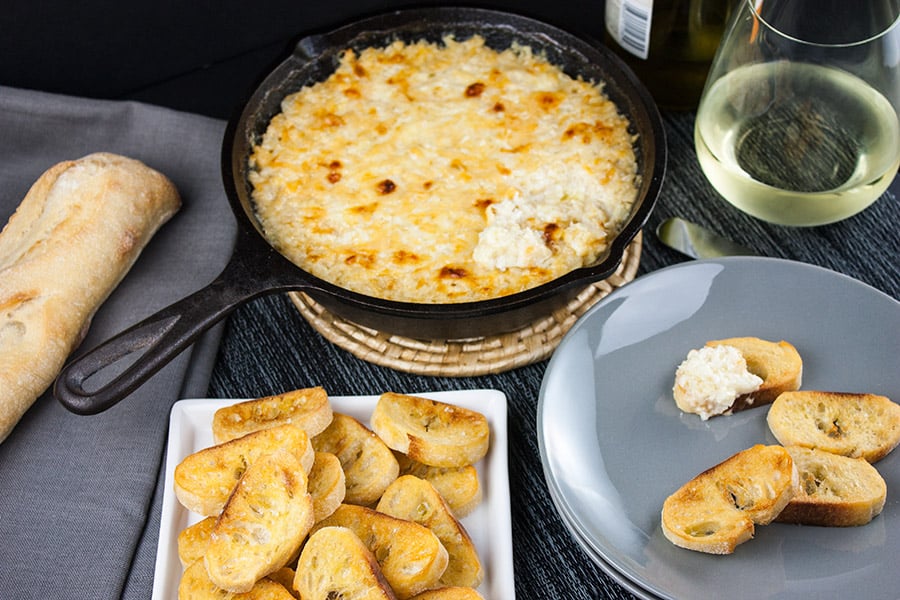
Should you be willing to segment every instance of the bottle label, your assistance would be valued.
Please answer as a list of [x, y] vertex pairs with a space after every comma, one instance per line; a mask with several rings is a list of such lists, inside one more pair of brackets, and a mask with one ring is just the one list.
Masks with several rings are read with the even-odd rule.
[[653, 6], [653, 0], [606, 0], [605, 21], [607, 30], [610, 35], [619, 45], [630, 53], [642, 59], [648, 58]]

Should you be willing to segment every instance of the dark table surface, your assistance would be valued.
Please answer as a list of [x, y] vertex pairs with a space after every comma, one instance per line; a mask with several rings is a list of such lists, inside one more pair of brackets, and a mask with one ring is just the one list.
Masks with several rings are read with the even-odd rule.
[[[251, 10], [233, 1], [218, 9], [194, 4], [87, 2], [46, 11], [42, 3], [19, 3], [0, 16], [3, 32], [18, 31], [18, 36], [0, 36], [0, 84], [96, 98], [129, 99], [223, 119], [230, 115], [253, 83], [299, 34], [331, 26], [390, 5], [386, 3], [297, 3], [262, 0]], [[633, 597], [592, 562], [563, 525], [549, 497], [542, 472], [535, 428], [536, 404], [546, 361], [499, 374], [464, 378], [414, 375], [365, 362], [327, 341], [308, 324], [284, 295], [260, 298], [238, 309], [227, 320], [208, 388], [209, 397], [253, 397], [321, 384], [333, 395], [375, 394], [385, 390], [410, 391], [494, 388], [507, 394], [509, 415], [508, 438], [516, 592], [519, 598], [628, 598]], [[847, 274], [896, 298], [900, 297], [900, 206], [898, 181], [878, 202], [861, 214], [836, 224], [814, 228], [788, 228], [768, 224], [746, 216], [721, 200], [701, 175], [693, 147], [693, 113], [663, 111], [671, 160], [659, 203], [646, 229], [638, 276], [688, 259], [661, 245], [650, 232], [665, 218], [678, 214], [727, 235], [765, 255], [805, 262]], [[601, 2], [559, 2], [549, 3], [494, 3], [494, 8], [513, 8], [580, 32], [597, 35], [602, 12]], [[152, 569], [152, 547], [134, 561], [133, 569]], [[149, 597], [149, 590], [131, 590], [130, 597]]]

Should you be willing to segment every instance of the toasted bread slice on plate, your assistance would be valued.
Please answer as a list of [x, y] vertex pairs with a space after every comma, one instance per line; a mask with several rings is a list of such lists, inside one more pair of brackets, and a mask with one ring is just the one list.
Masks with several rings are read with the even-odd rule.
[[261, 456], [280, 448], [290, 449], [308, 472], [313, 463], [314, 454], [310, 440], [305, 431], [293, 425], [283, 425], [278, 427], [252, 433], [228, 442], [202, 449], [184, 458], [175, 468], [173, 485], [176, 497], [185, 508], [203, 516], [214, 516], [220, 513], [234, 488], [246, 469]]
[[449, 507], [431, 483], [411, 475], [405, 475], [400, 477], [387, 488], [377, 506], [377, 510], [401, 519], [411, 520], [427, 527], [435, 533], [449, 554], [448, 566], [438, 582], [445, 586], [477, 587], [483, 579], [484, 575], [482, 564], [472, 540], [463, 526], [455, 517]]
[[304, 546], [297, 564], [294, 587], [303, 600], [334, 600], [340, 598], [351, 598], [355, 600], [397, 600], [395, 595], [386, 581], [374, 556], [361, 540], [350, 529], [335, 526], [321, 528], [311, 535]]
[[400, 475], [412, 475], [428, 481], [436, 488], [453, 512], [457, 518], [463, 518], [474, 510], [482, 501], [483, 493], [479, 480], [478, 473], [475, 466], [471, 465], [460, 467], [436, 467], [423, 464], [413, 460], [401, 453], [395, 453], [400, 467]]
[[407, 455], [411, 459], [427, 465], [442, 467], [461, 467], [475, 463], [486, 455], [489, 447], [490, 430], [486, 417], [476, 411], [430, 399], [414, 396], [387, 392], [380, 396], [371, 419], [372, 428], [392, 449]]
[[740, 452], [693, 478], [665, 500], [662, 511], [662, 530], [666, 538], [677, 546], [696, 551], [717, 554], [731, 554], [736, 546], [754, 537], [755, 525], [765, 525], [774, 520], [795, 494], [799, 482], [797, 470], [789, 453], [784, 447], [774, 445], [768, 446], [759, 444]]
[[296, 553], [314, 523], [314, 510], [312, 500], [308, 493], [306, 470], [294, 454], [287, 449], [279, 449], [260, 458], [248, 467], [212, 529], [204, 560], [210, 579], [220, 588], [237, 593], [248, 592], [259, 579], [285, 566]]
[[355, 418], [341, 413], [334, 413], [332, 421], [326, 429], [311, 440], [315, 451], [335, 454], [340, 461], [345, 474], [345, 495], [344, 502], [366, 506], [370, 506], [377, 502], [383, 492], [398, 476], [399, 466], [393, 453], [378, 436]]
[[871, 463], [875, 463], [891, 452], [900, 442], [900, 406], [886, 397], [874, 394], [815, 391], [797, 391], [781, 394], [770, 408], [767, 417], [768, 426], [777, 440], [785, 446], [799, 446], [814, 448], [849, 457], [861, 457]]
[[249, 591], [242, 593], [234, 593], [217, 587], [209, 577], [202, 560], [197, 560], [186, 569], [180, 580], [178, 588], [178, 600], [295, 600], [290, 591], [281, 584], [267, 578], [262, 579], [255, 583]]
[[421, 524], [391, 516], [366, 507], [343, 504], [329, 517], [315, 526], [314, 531], [326, 526], [341, 526], [352, 530], [365, 544], [376, 558], [384, 576], [398, 598], [405, 599], [436, 585], [448, 564], [448, 552], [433, 531]]
[[795, 446], [787, 448], [799, 472], [800, 489], [775, 520], [781, 522], [833, 527], [861, 526], [868, 523], [881, 512], [885, 504], [887, 489], [886, 483], [875, 467], [862, 458], [851, 458], [819, 450]]
[[802, 382], [803, 364], [800, 354], [793, 345], [785, 341], [774, 342], [754, 337], [735, 337], [707, 342], [707, 346], [727, 345], [737, 348], [746, 360], [748, 370], [763, 380], [759, 388], [755, 391], [737, 398], [731, 408], [733, 412], [749, 408], [771, 404], [782, 392], [796, 390], [800, 388]]
[[285, 424], [292, 424], [304, 429], [311, 438], [324, 430], [332, 419], [332, 409], [326, 392], [322, 386], [291, 391], [282, 394], [244, 401], [218, 409], [214, 415], [212, 425], [214, 440], [219, 443], [234, 439], [255, 431]]

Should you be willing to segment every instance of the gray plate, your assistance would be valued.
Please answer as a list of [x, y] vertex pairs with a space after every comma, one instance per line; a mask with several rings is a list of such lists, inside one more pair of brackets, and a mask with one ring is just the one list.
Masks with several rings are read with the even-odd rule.
[[757, 528], [756, 536], [728, 556], [715, 556], [677, 548], [664, 538], [658, 521], [664, 499], [693, 476], [754, 443], [777, 443], [765, 424], [765, 407], [704, 421], [678, 410], [670, 393], [676, 368], [690, 351], [711, 339], [740, 336], [790, 341], [804, 358], [803, 389], [870, 392], [900, 400], [900, 302], [851, 278], [821, 268], [779, 259], [740, 257], [684, 263], [648, 274], [615, 291], [589, 310], [568, 332], [547, 367], [538, 402], [538, 440], [550, 495], [573, 536], [600, 567], [644, 599], [679, 599], [709, 597], [726, 588], [729, 599], [897, 599], [900, 588], [900, 451], [875, 464], [887, 482], [888, 498], [882, 514], [862, 528], [828, 528], [775, 524]]

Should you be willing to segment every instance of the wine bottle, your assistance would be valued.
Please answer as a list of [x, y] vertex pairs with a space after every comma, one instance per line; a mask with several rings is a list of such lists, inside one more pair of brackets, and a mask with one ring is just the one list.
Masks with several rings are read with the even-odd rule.
[[604, 40], [632, 69], [648, 88], [659, 106], [664, 108], [686, 110], [696, 108], [706, 80], [708, 70], [719, 43], [734, 0], [606, 0]]

